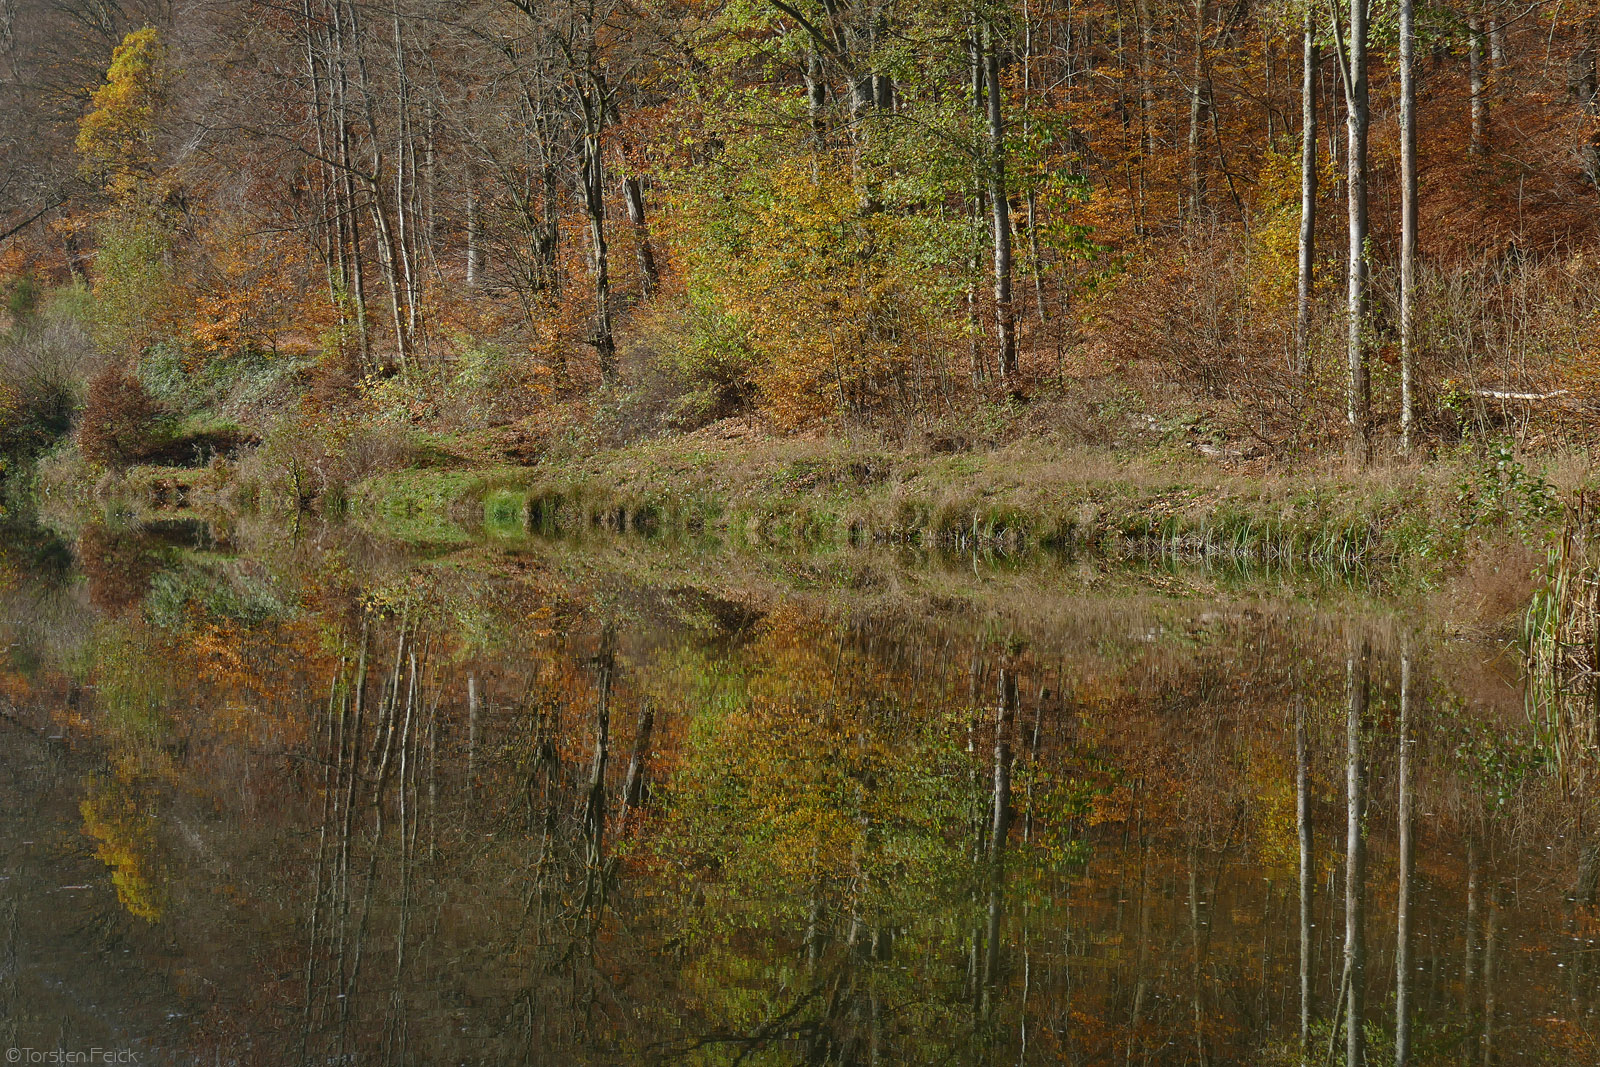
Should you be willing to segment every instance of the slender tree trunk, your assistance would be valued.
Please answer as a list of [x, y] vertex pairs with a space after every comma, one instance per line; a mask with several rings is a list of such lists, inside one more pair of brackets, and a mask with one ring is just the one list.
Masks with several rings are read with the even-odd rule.
[[1138, 81], [1138, 115], [1139, 129], [1137, 161], [1138, 167], [1136, 181], [1130, 180], [1130, 197], [1133, 202], [1135, 217], [1134, 225], [1136, 234], [1142, 236], [1148, 233], [1146, 184], [1149, 164], [1153, 154], [1153, 143], [1151, 114], [1153, 97], [1154, 29], [1149, 0], [1136, 0], [1135, 13], [1138, 20], [1139, 46], [1137, 77]]
[[1480, 11], [1477, 0], [1472, 0], [1468, 22], [1468, 41], [1470, 120], [1470, 152], [1481, 157], [1487, 153], [1487, 110], [1488, 104], [1485, 85], [1484, 38]]
[[659, 286], [659, 276], [650, 235], [647, 225], [641, 182], [637, 175], [630, 172], [623, 180], [623, 190], [631, 227], [635, 234], [642, 295], [647, 297], [653, 294]]
[[1009, 830], [1011, 791], [1011, 733], [1019, 700], [1019, 695], [1014, 669], [1002, 666], [999, 679], [1000, 701], [996, 716], [992, 792], [990, 855], [996, 857]]
[[1204, 59], [1205, 15], [1205, 0], [1193, 0], [1194, 36], [1189, 108], [1188, 158], [1189, 210], [1192, 225], [1197, 225], [1205, 202], [1206, 193], [1202, 149], [1207, 93]]
[[464, 250], [465, 282], [469, 289], [477, 288], [482, 283], [482, 228], [480, 196], [476, 171], [469, 167], [463, 173], [465, 184], [465, 246]]
[[396, 85], [395, 89], [396, 135], [395, 213], [399, 268], [406, 309], [405, 322], [406, 348], [416, 348], [420, 329], [420, 272], [416, 248], [417, 240], [415, 140], [408, 58], [405, 48], [399, 6], [396, 2], [392, 9]]
[[339, 181], [337, 203], [343, 237], [348, 240], [347, 275], [344, 280], [352, 305], [357, 331], [359, 358], [363, 374], [372, 366], [371, 338], [367, 302], [365, 259], [355, 178], [355, 150], [352, 142], [349, 100], [349, 72], [345, 41], [346, 25], [342, 4], [334, 4], [329, 11], [335, 71], [332, 89], [332, 121], [335, 127]]
[[1491, 1067], [1495, 1060], [1493, 1038], [1493, 1031], [1496, 1006], [1496, 953], [1498, 906], [1498, 891], [1491, 886], [1488, 896], [1488, 904], [1484, 946], [1483, 985], [1484, 986], [1480, 1059], [1481, 1067]]
[[[390, 297], [391, 319], [395, 337], [397, 364], [403, 370], [407, 367], [409, 360], [408, 332], [406, 328], [406, 304], [400, 252], [393, 220], [381, 187], [374, 181], [370, 194], [370, 210], [378, 243], [380, 265]], [[375, 149], [373, 155], [373, 172], [380, 174], [385, 168], [382, 153]]]
[[989, 144], [989, 196], [992, 215], [991, 233], [992, 237], [999, 369], [1003, 389], [1013, 395], [1019, 392], [1017, 346], [1012, 298], [1012, 249], [1006, 171], [1005, 130], [1000, 83], [998, 45], [991, 27], [986, 27], [984, 56]]
[[[410, 361], [400, 252], [396, 240], [396, 228], [391, 206], [385, 194], [384, 181], [388, 168], [383, 146], [384, 142], [378, 122], [372, 81], [369, 77], [356, 4], [345, 3], [350, 36], [357, 42], [354, 59], [369, 144], [367, 168], [364, 180], [379, 253], [379, 263], [389, 295], [398, 366], [403, 370]], [[403, 162], [396, 160], [397, 168], [403, 167]]]
[[[986, 183], [979, 166], [973, 193], [966, 299], [972, 384], [976, 389], [987, 378], [982, 341], [983, 330], [979, 313], [980, 233], [985, 224], [986, 206]], [[969, 28], [968, 41], [972, 99], [975, 112], [981, 118], [986, 116], [985, 69], [981, 30], [975, 20]]]
[[1277, 138], [1277, 113], [1272, 104], [1274, 93], [1273, 79], [1275, 40], [1269, 35], [1265, 40], [1263, 46], [1264, 86], [1264, 107], [1266, 122], [1266, 142], [1270, 145], [1275, 143]]
[[539, 148], [541, 190], [541, 220], [535, 227], [534, 263], [539, 289], [559, 290], [557, 275], [560, 209], [559, 199], [560, 183], [554, 156], [544, 122], [537, 124], [540, 131]]
[[1003, 902], [1004, 862], [1010, 825], [1012, 748], [1010, 739], [1020, 698], [1014, 668], [1002, 665], [999, 675], [999, 703], [996, 710], [987, 877], [988, 893], [984, 939], [985, 946], [980, 993], [980, 1013], [987, 1021], [994, 1011], [994, 994], [1000, 963]]
[[1309, 1048], [1312, 1002], [1311, 971], [1312, 896], [1315, 875], [1310, 807], [1309, 772], [1309, 748], [1303, 696], [1297, 693], [1295, 697], [1296, 765], [1296, 811], [1299, 846], [1299, 898], [1300, 928], [1299, 973], [1300, 987], [1299, 1046], [1303, 1056]]
[[1415, 60], [1415, 0], [1400, 0], [1399, 21], [1401, 210], [1402, 220], [1399, 309], [1401, 393], [1401, 452], [1409, 455], [1414, 445], [1416, 339], [1414, 318], [1415, 268], [1418, 222], [1418, 202]]
[[332, 168], [327, 137], [328, 118], [322, 92], [323, 76], [318, 54], [316, 25], [309, 0], [302, 0], [301, 14], [306, 46], [307, 77], [317, 156], [321, 162], [317, 169], [319, 217], [315, 225], [314, 236], [319, 256], [324, 262], [329, 298], [343, 325], [344, 313], [339, 296], [343, 284], [342, 271], [339, 266], [342, 256], [341, 228], [336, 221], [338, 214], [334, 201], [335, 175]]
[[1467, 878], [1465, 919], [1466, 927], [1464, 943], [1463, 990], [1466, 1013], [1469, 1018], [1476, 1013], [1478, 979], [1480, 887], [1478, 838], [1475, 830], [1469, 829], [1466, 847]]
[[813, 48], [807, 55], [806, 79], [808, 114], [811, 125], [813, 144], [816, 151], [821, 152], [826, 148], [826, 131], [825, 114], [827, 90], [821, 55]]
[[1361, 752], [1361, 732], [1368, 699], [1370, 651], [1367, 642], [1352, 636], [1348, 668], [1347, 769], [1347, 831], [1345, 885], [1345, 971], [1349, 985], [1346, 1002], [1347, 1065], [1362, 1065], [1365, 1061], [1364, 1021], [1365, 955], [1364, 917], [1365, 855], [1362, 828], [1364, 813], [1364, 771]]
[[1409, 1060], [1411, 1027], [1409, 994], [1411, 970], [1410, 897], [1413, 865], [1412, 798], [1410, 775], [1410, 732], [1413, 698], [1412, 659], [1409, 640], [1402, 635], [1398, 753], [1397, 757], [1398, 879], [1396, 922], [1395, 1066], [1405, 1067]]
[[630, 812], [639, 807], [647, 797], [647, 763], [654, 723], [654, 708], [648, 701], [641, 710], [632, 751], [625, 778], [622, 796], [622, 804], [618, 821], [619, 829], [626, 824]]
[[1347, 414], [1350, 462], [1360, 468], [1371, 460], [1371, 426], [1367, 307], [1368, 303], [1368, 135], [1370, 119], [1367, 62], [1369, 0], [1354, 0], [1351, 7], [1343, 75], [1346, 98], [1348, 143], [1347, 160], [1348, 246], [1347, 277]]
[[[1035, 299], [1037, 319], [1043, 325], [1048, 319], [1042, 272], [1043, 266], [1038, 231], [1037, 195], [1034, 183], [1030, 181], [1026, 196], [1026, 225], [1029, 256]], [[1023, 72], [1023, 96], [1025, 112], [1029, 106], [1032, 89], [1032, 74], [1035, 44], [1034, 27], [1028, 0], [1023, 2], [1024, 31]], [[1030, 127], [1024, 126], [1024, 143], [1031, 142]]]
[[604, 178], [601, 139], [605, 89], [597, 84], [593, 89], [594, 100], [585, 100], [585, 126], [581, 163], [586, 215], [589, 228], [596, 307], [591, 340], [596, 350], [601, 380], [608, 385], [617, 380], [615, 345], [610, 310], [608, 247], [605, 234]]
[[429, 264], [437, 273], [436, 235], [436, 164], [437, 152], [435, 107], [430, 103], [426, 111], [422, 200], [423, 242], [428, 256]]
[[615, 668], [615, 632], [608, 623], [603, 630], [597, 663], [598, 667], [595, 742], [590, 768], [583, 825], [585, 830], [588, 865], [593, 873], [601, 866], [604, 858], [604, 841], [607, 802], [605, 780], [609, 751], [610, 706]]
[[[1580, 30], [1580, 46], [1568, 61], [1568, 97], [1581, 108], [1583, 114], [1591, 120], [1600, 115], [1600, 14], [1590, 15]], [[1590, 124], [1593, 131], [1579, 150], [1584, 168], [1596, 191], [1600, 193], [1600, 124]]]
[[1301, 110], [1301, 212], [1298, 255], [1297, 311], [1295, 346], [1297, 374], [1303, 386], [1309, 383], [1311, 371], [1310, 336], [1314, 289], [1315, 238], [1318, 185], [1316, 83], [1320, 65], [1320, 51], [1315, 32], [1315, 0], [1307, 0], [1303, 20]]
[[1200, 933], [1200, 912], [1198, 862], [1195, 846], [1191, 844], [1188, 851], [1188, 905], [1191, 940], [1191, 1010], [1197, 1063], [1202, 1067], [1207, 1067], [1209, 1062], [1205, 1045], [1203, 1024], [1205, 1016], [1202, 993], [1202, 939]]

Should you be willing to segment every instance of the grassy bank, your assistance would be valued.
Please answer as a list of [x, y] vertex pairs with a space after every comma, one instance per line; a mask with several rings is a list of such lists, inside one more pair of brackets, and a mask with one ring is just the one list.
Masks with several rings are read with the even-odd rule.
[[859, 445], [839, 440], [735, 439], [693, 434], [607, 451], [542, 460], [531, 465], [394, 470], [364, 480], [348, 497], [356, 521], [397, 536], [430, 541], [527, 530], [569, 533], [598, 527], [618, 532], [707, 534], [742, 544], [801, 547], [885, 543], [960, 551], [1015, 551], [1039, 548], [1185, 558], [1235, 559], [1343, 571], [1400, 563], [1427, 570], [1443, 569], [1484, 543], [1507, 538], [1536, 543], [1559, 519], [1562, 489], [1544, 473], [1532, 473], [1507, 452], [1350, 475], [1336, 469], [1269, 473], [1232, 470], [1182, 452], [1125, 452], [1066, 448], [1027, 438], [991, 451], [944, 454]]

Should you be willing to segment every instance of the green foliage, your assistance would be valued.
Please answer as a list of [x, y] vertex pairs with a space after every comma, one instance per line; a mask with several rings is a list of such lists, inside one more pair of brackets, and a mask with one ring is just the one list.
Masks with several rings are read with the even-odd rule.
[[35, 276], [31, 273], [25, 273], [14, 279], [5, 289], [5, 308], [14, 325], [25, 321], [36, 313], [43, 295], [43, 289]]
[[116, 735], [127, 741], [146, 745], [159, 743], [171, 730], [168, 703], [171, 695], [169, 681], [161, 672], [149, 670], [152, 651], [139, 627], [113, 623], [101, 629], [94, 644], [92, 678], [96, 691], [96, 705]]
[[1559, 511], [1561, 506], [1558, 490], [1539, 473], [1529, 471], [1518, 458], [1510, 441], [1502, 440], [1492, 445], [1480, 462], [1461, 479], [1457, 492], [1457, 502], [1467, 526], [1486, 526], [1510, 523], [1524, 532], [1534, 529]]
[[1454, 753], [1478, 794], [1491, 802], [1491, 811], [1503, 811], [1527, 783], [1550, 769], [1554, 763], [1552, 748], [1536, 739], [1520, 739], [1495, 730], [1480, 728], [1460, 731]]
[[258, 578], [195, 562], [184, 562], [178, 566], [162, 570], [154, 576], [143, 605], [146, 618], [153, 624], [167, 630], [180, 631], [198, 616], [214, 620], [226, 620], [254, 625], [285, 616], [289, 610], [268, 582]]
[[51, 318], [74, 323], [87, 330], [93, 328], [95, 299], [93, 289], [80, 278], [75, 276], [69, 283], [52, 289], [46, 296], [44, 313]]
[[176, 341], [164, 340], [151, 345], [139, 360], [136, 373], [139, 380], [156, 399], [174, 411], [193, 411], [260, 402], [273, 396], [304, 367], [300, 360], [250, 349], [203, 355], [192, 354]]
[[172, 258], [174, 237], [172, 227], [164, 212], [142, 208], [130, 208], [109, 212], [97, 225], [98, 249], [93, 288], [92, 320], [96, 339], [106, 350], [137, 354], [159, 337], [175, 296]]
[[[716, 350], [745, 363], [741, 348], [749, 348], [763, 407], [782, 424], [797, 425], [829, 414], [869, 414], [903, 392], [907, 376], [929, 375], [928, 352], [951, 342], [939, 337], [934, 312], [942, 290], [919, 251], [920, 228], [911, 217], [880, 210], [865, 202], [835, 160], [751, 159], [741, 167], [703, 167], [679, 176], [682, 242], [695, 304], [710, 311]], [[716, 323], [736, 324], [737, 343], [730, 349], [727, 328]]]
[[471, 392], [490, 392], [504, 388], [507, 384], [510, 371], [510, 355], [504, 346], [463, 335], [454, 338], [457, 349], [457, 361], [453, 384], [458, 389]]
[[754, 374], [758, 357], [744, 328], [704, 293], [696, 293], [665, 328], [657, 357], [658, 367], [666, 375], [674, 394], [665, 416], [672, 428], [689, 430], [724, 417], [742, 412], [753, 402], [756, 392]]

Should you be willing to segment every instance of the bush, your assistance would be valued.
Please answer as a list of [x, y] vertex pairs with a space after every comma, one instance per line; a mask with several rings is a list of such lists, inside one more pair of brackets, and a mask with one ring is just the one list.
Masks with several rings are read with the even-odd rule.
[[325, 422], [299, 418], [284, 418], [269, 428], [261, 444], [240, 458], [234, 480], [236, 502], [252, 510], [298, 509], [316, 505], [329, 512], [338, 512], [352, 486], [376, 474], [397, 469], [414, 460], [414, 453], [407, 429], [396, 424], [353, 418]]
[[23, 274], [12, 281], [6, 289], [5, 302], [6, 311], [14, 323], [20, 323], [30, 318], [36, 311], [40, 300], [41, 290], [36, 278], [31, 274]]
[[83, 416], [78, 433], [80, 449], [91, 462], [120, 470], [155, 454], [168, 444], [171, 436], [171, 419], [140, 381], [120, 366], [105, 368], [90, 382]]
[[291, 385], [304, 366], [300, 360], [249, 349], [204, 354], [188, 352], [177, 341], [165, 340], [151, 345], [141, 356], [137, 369], [138, 379], [159, 401], [175, 411], [192, 411], [263, 403]]
[[84, 377], [95, 356], [85, 329], [71, 320], [55, 318], [41, 322], [36, 319], [16, 329], [0, 345], [0, 453], [23, 458], [37, 454], [70, 430], [72, 416], [82, 394]]
[[756, 398], [757, 388], [754, 379], [757, 357], [744, 330], [710, 301], [700, 298], [666, 324], [659, 345], [658, 366], [676, 392], [665, 418], [674, 429], [691, 430], [725, 417], [746, 412]]

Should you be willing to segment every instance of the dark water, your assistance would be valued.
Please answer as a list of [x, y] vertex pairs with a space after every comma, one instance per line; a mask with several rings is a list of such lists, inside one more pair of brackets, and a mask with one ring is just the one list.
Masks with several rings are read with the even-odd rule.
[[[13, 530], [0, 559], [0, 1047], [48, 1051], [131, 1050], [142, 1063], [1299, 1064], [1346, 1062], [1353, 1019], [1368, 1063], [1489, 1063], [1600, 1064], [1599, 830], [1585, 753], [1555, 747], [1526, 706], [1515, 650], [1448, 638], [1425, 618], [1360, 596], [1174, 574], [1119, 576], [1086, 566], [1024, 571], [848, 557], [805, 566], [621, 546], [521, 545], [422, 560], [334, 531], [296, 542], [279, 530], [248, 538], [180, 526], [140, 531], [90, 527], [66, 541]], [[1351, 857], [1350, 786], [1361, 809]]]

